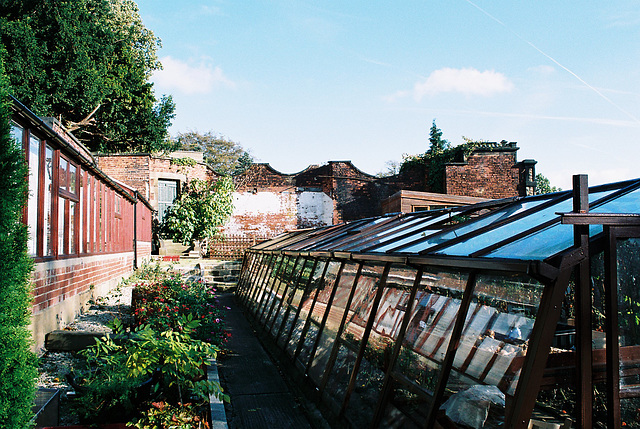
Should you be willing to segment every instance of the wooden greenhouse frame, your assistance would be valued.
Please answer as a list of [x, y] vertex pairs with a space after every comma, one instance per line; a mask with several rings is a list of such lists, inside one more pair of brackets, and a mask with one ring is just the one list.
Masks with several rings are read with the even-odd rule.
[[[574, 190], [545, 195], [499, 200], [461, 207], [407, 214], [394, 214], [321, 228], [290, 232], [250, 248], [245, 254], [237, 296], [261, 328], [269, 334], [310, 386], [334, 423], [354, 427], [503, 427], [512, 428], [553, 427], [640, 426], [626, 411], [626, 402], [640, 397], [640, 341], [632, 334], [640, 329], [640, 241], [640, 179], [588, 188], [586, 175], [574, 176]], [[545, 404], [546, 392], [560, 390], [573, 396], [569, 408]], [[447, 403], [460, 400], [475, 423], [460, 421]], [[593, 413], [602, 401], [607, 413]], [[593, 273], [596, 265], [604, 267], [602, 275]], [[594, 326], [595, 315], [604, 325]], [[594, 385], [606, 388], [594, 394]]]

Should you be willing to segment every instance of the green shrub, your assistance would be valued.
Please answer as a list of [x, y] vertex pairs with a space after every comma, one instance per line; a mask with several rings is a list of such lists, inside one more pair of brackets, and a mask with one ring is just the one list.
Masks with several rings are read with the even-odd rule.
[[35, 355], [30, 351], [31, 343], [31, 335], [28, 329], [31, 315], [31, 279], [32, 261], [27, 254], [27, 228], [22, 222], [22, 210], [27, 198], [27, 183], [28, 171], [21, 148], [10, 136], [10, 102], [3, 67], [0, 62], [0, 271], [2, 275], [0, 279], [0, 421], [5, 428], [19, 428], [28, 427], [32, 414], [31, 409], [35, 393], [35, 380], [37, 375]]

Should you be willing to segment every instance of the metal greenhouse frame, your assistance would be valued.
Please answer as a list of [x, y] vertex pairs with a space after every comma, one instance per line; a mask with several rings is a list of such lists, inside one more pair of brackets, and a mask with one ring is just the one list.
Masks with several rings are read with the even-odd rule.
[[353, 427], [508, 427], [640, 427], [640, 321], [640, 179], [588, 188], [586, 176], [574, 176], [574, 191], [500, 200], [463, 207], [407, 214], [395, 214], [316, 229], [290, 232], [250, 248], [245, 255], [237, 295], [260, 327], [271, 336], [316, 395], [332, 422]]

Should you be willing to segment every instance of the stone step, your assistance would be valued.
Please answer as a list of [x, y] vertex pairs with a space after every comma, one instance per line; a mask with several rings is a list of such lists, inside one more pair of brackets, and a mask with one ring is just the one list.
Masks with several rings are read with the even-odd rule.
[[45, 337], [45, 347], [48, 351], [57, 352], [74, 352], [79, 351], [96, 344], [96, 339], [104, 337], [106, 332], [57, 330], [56, 330], [48, 333]]

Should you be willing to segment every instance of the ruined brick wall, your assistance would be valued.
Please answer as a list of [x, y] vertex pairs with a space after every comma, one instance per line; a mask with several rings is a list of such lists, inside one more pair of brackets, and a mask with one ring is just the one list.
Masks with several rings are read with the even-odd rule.
[[332, 190], [330, 196], [336, 201], [336, 209], [334, 215], [334, 224], [379, 215], [381, 211], [381, 201], [395, 193], [398, 189], [394, 184], [390, 185], [383, 180], [358, 170], [350, 161], [337, 161], [329, 163], [331, 176], [330, 181]]
[[516, 154], [516, 150], [498, 150], [486, 151], [480, 150], [471, 154], [465, 163], [451, 164], [446, 166], [445, 178], [446, 194], [487, 198], [503, 198], [517, 196], [519, 181]]
[[266, 190], [276, 192], [281, 192], [292, 188], [296, 186], [295, 179], [297, 175], [292, 175], [281, 173], [274, 169], [269, 164], [259, 163], [254, 163], [248, 170], [241, 174], [234, 177], [234, 184], [237, 192], [258, 192]]

